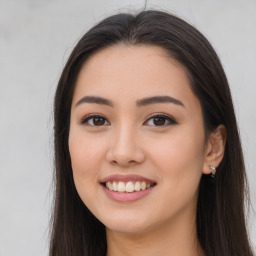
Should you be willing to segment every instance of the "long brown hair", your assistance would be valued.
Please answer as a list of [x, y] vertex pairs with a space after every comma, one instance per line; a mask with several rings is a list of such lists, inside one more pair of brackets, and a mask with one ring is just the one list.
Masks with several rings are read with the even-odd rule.
[[168, 51], [171, 57], [177, 60], [187, 69], [192, 90], [201, 103], [206, 136], [216, 129], [219, 124], [225, 124], [227, 135], [224, 158], [219, 167], [214, 181], [203, 174], [200, 182], [197, 212], [197, 232], [200, 243], [207, 256], [253, 256], [252, 250], [250, 246], [246, 227], [244, 211], [247, 187], [243, 156], [229, 85], [222, 66], [216, 53], [206, 38], [195, 28], [183, 20], [167, 12], [150, 10], [141, 12], [135, 15], [124, 13], [113, 15], [103, 20], [87, 32], [76, 45], [65, 66], [59, 81], [55, 96], [54, 107], [54, 135], [55, 157], [55, 201], [52, 218], [52, 225], [50, 247], [50, 256], [102, 256], [106, 254], [107, 246], [104, 225], [94, 217], [81, 200], [76, 190], [74, 183], [68, 146], [71, 105], [75, 83], [81, 67], [90, 55], [103, 48], [112, 45], [122, 43], [129, 45], [152, 45], [159, 46]]

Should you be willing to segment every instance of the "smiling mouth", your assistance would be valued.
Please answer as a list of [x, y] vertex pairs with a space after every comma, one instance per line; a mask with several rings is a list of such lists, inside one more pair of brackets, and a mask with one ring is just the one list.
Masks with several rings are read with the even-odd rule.
[[129, 193], [141, 191], [146, 190], [156, 185], [156, 183], [151, 183], [144, 181], [130, 181], [126, 182], [120, 181], [110, 181], [102, 183], [101, 183], [102, 185], [111, 191], [125, 193], [125, 192]]

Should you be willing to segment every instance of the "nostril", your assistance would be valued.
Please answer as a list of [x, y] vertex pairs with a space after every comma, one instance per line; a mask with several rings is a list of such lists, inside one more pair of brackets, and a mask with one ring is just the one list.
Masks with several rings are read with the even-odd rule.
[[[113, 165], [124, 166], [124, 167], [131, 166], [138, 164], [141, 164], [145, 159], [145, 153], [140, 146], [130, 146], [131, 143], [129, 141], [118, 144], [120, 143], [111, 146], [105, 156], [107, 161]], [[128, 140], [128, 138], [125, 139]]]

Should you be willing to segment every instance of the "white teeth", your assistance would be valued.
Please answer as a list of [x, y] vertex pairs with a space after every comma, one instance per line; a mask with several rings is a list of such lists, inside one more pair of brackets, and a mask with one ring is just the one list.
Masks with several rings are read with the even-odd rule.
[[126, 186], [124, 182], [119, 182], [118, 185], [117, 189], [119, 193], [120, 192], [125, 192], [126, 190]]
[[144, 181], [140, 182], [141, 181], [136, 181], [135, 183], [131, 181], [128, 181], [127, 183], [120, 181], [121, 182], [115, 181], [111, 182], [106, 182], [106, 186], [109, 190], [114, 191], [122, 192], [126, 192], [130, 193], [136, 191], [145, 190], [151, 187], [151, 184]]
[[139, 191], [141, 187], [141, 183], [138, 181], [136, 181], [135, 186], [135, 191]]
[[113, 191], [117, 191], [118, 190], [118, 186], [116, 182], [113, 182]]
[[134, 186], [133, 182], [129, 181], [126, 185], [126, 192], [133, 192], [134, 190]]
[[108, 188], [111, 190], [113, 190], [113, 183], [112, 185], [109, 181], [108, 184]]

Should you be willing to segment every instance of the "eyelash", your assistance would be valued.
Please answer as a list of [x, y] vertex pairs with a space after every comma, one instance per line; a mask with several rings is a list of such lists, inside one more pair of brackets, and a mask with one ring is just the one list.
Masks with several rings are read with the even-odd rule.
[[[166, 124], [158, 126], [156, 125], [151, 125], [149, 126], [161, 127], [165, 127], [165, 126], [177, 124], [177, 123], [174, 118], [173, 118], [166, 114], [162, 113], [154, 113], [149, 116], [146, 121], [150, 120], [150, 119], [158, 117], [159, 118], [163, 118], [169, 122], [170, 123], [166, 125]], [[88, 121], [94, 118], [101, 118], [106, 120], [103, 115], [97, 114], [90, 114], [88, 115], [82, 119], [81, 124], [88, 125]], [[96, 125], [91, 125], [91, 126], [96, 127], [100, 127], [103, 125], [98, 126]]]

